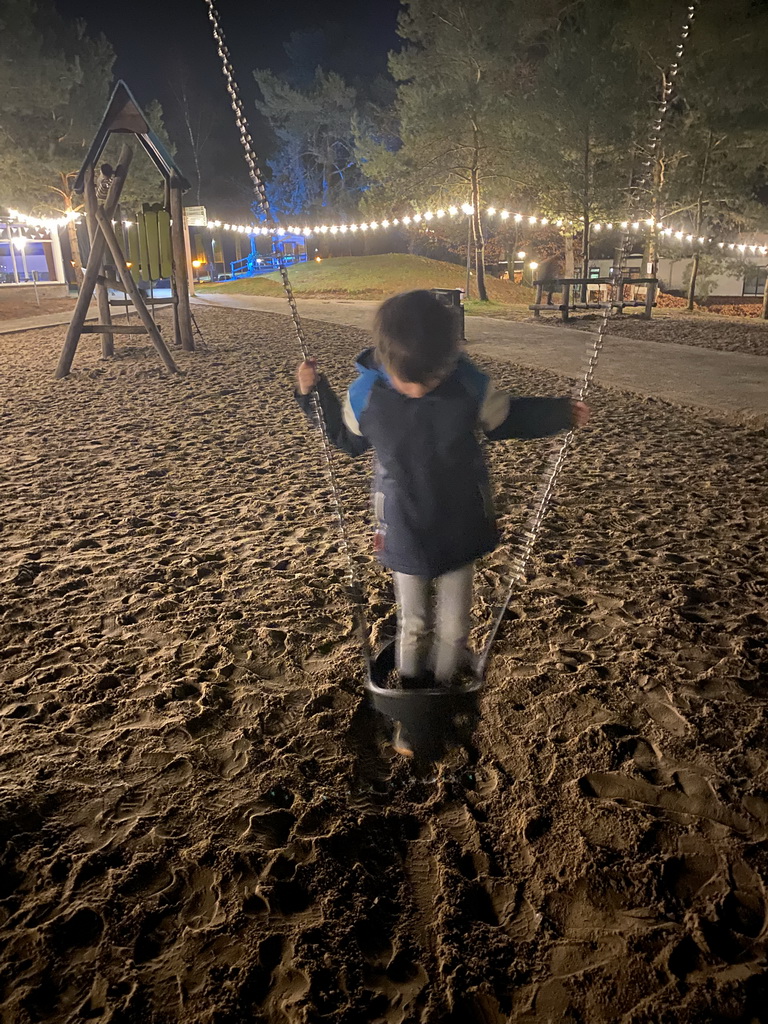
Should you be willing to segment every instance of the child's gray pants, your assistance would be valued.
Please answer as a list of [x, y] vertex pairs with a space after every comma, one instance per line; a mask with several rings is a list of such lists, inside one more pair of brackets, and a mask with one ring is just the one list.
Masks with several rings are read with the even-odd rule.
[[[474, 562], [433, 579], [393, 572], [396, 599], [398, 606], [398, 629], [396, 647], [397, 668], [403, 678], [418, 678], [426, 668], [431, 669], [439, 683], [449, 683], [456, 672], [467, 664], [468, 656], [466, 646], [470, 628], [470, 615], [472, 605]], [[430, 599], [430, 585], [435, 589], [434, 604]]]

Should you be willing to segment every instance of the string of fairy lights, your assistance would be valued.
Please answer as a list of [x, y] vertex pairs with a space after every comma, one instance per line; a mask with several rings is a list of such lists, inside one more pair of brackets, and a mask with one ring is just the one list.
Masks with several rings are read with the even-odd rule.
[[[308, 238], [325, 236], [338, 237], [352, 236], [396, 228], [420, 228], [470, 215], [475, 211], [470, 203], [455, 205], [350, 223], [320, 224], [306, 220], [274, 225], [238, 224], [213, 220], [207, 221], [207, 228], [211, 231], [253, 236], [282, 236], [290, 234]], [[639, 220], [591, 221], [589, 228], [592, 237], [603, 232], [618, 231], [640, 234], [655, 232], [661, 239], [693, 248], [715, 248], [741, 254], [768, 255], [768, 247], [760, 243], [736, 242], [707, 235], [697, 235], [653, 218]], [[530, 230], [551, 227], [559, 230], [584, 231], [583, 218], [552, 218], [542, 214], [526, 214], [491, 205], [483, 208], [482, 213], [491, 222], [502, 228], [509, 223]], [[82, 212], [70, 211], [60, 218], [41, 218], [28, 215], [14, 209], [9, 209], [10, 218], [20, 225], [35, 232], [55, 230], [81, 218]]]
[[[284, 225], [278, 222], [270, 225], [240, 224], [211, 220], [206, 223], [209, 230], [252, 236], [282, 236], [289, 234], [306, 237], [362, 235], [392, 228], [428, 228], [432, 223], [474, 214], [474, 209], [470, 202], [398, 215], [392, 214], [359, 222], [317, 223], [303, 218]], [[767, 255], [768, 247], [759, 243], [736, 242], [706, 235], [695, 235], [689, 231], [653, 218], [638, 220], [633, 218], [591, 221], [589, 226], [590, 236], [613, 230], [637, 234], [655, 232], [661, 239], [694, 249], [715, 248], [741, 254]], [[646, 185], [653, 166], [674, 84], [695, 15], [695, 3], [689, 3], [675, 58], [664, 81], [656, 112], [650, 126], [649, 144], [639, 184]], [[584, 231], [584, 218], [549, 217], [542, 214], [526, 214], [490, 205], [480, 211], [492, 223], [503, 226], [509, 221], [518, 226], [523, 225], [530, 230], [551, 227], [576, 233]], [[71, 210], [59, 218], [38, 218], [10, 208], [10, 218], [34, 233], [56, 230], [82, 218], [82, 212]]]

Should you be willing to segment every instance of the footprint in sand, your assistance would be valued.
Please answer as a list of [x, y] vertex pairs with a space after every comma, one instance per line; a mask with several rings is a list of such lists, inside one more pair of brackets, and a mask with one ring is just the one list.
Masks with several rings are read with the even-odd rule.
[[241, 836], [244, 839], [254, 840], [266, 850], [282, 849], [286, 844], [289, 836], [296, 822], [295, 816], [287, 810], [273, 810], [266, 812], [256, 812], [249, 815]]
[[667, 690], [661, 685], [656, 685], [649, 689], [632, 691], [630, 695], [639, 705], [643, 707], [649, 716], [660, 728], [676, 737], [684, 737], [689, 729], [688, 722], [673, 705], [671, 697]]
[[232, 779], [246, 768], [248, 761], [248, 757], [253, 745], [249, 739], [241, 737], [233, 741], [210, 751], [211, 756], [218, 766], [218, 770], [223, 778]]
[[54, 919], [50, 926], [48, 940], [52, 948], [60, 954], [71, 956], [75, 950], [80, 950], [97, 945], [104, 930], [104, 921], [97, 911], [89, 907], [81, 907], [71, 914]]
[[264, 937], [259, 946], [257, 962], [250, 967], [241, 983], [237, 986], [237, 997], [238, 1005], [263, 1009], [263, 1017], [279, 1024], [290, 1024], [304, 1018], [293, 1011], [293, 1007], [309, 994], [311, 982], [306, 973], [293, 965], [295, 960], [294, 944], [279, 934]]
[[579, 787], [584, 795], [600, 799], [609, 799], [660, 808], [674, 814], [680, 814], [703, 818], [720, 823], [738, 833], [754, 839], [762, 838], [765, 833], [745, 816], [729, 809], [720, 803], [705, 780], [699, 780], [702, 785], [674, 790], [658, 787], [617, 772], [591, 773], [579, 779]]

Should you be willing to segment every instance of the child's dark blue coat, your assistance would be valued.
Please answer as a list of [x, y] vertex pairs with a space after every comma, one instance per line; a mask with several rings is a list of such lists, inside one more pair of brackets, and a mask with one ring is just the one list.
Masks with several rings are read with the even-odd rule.
[[[433, 578], [467, 564], [493, 549], [499, 543], [487, 471], [477, 434], [481, 428], [491, 440], [542, 437], [571, 426], [571, 404], [569, 398], [516, 398], [495, 389], [488, 376], [462, 355], [453, 371], [439, 386], [421, 398], [408, 398], [394, 388], [385, 370], [377, 364], [374, 349], [366, 349], [355, 362], [360, 375], [349, 388], [343, 407], [325, 379], [319, 379], [318, 392], [332, 444], [353, 456], [360, 455], [372, 446], [375, 451], [374, 510], [381, 542], [377, 553], [383, 565], [396, 572]], [[304, 411], [311, 413], [311, 396], [297, 396]]]

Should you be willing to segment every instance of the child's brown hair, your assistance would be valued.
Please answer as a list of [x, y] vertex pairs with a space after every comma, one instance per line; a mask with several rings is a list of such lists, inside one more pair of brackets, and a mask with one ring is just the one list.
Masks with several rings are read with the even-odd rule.
[[404, 382], [429, 385], [451, 368], [458, 352], [457, 325], [452, 311], [424, 289], [397, 294], [384, 302], [377, 311], [374, 323], [374, 335], [377, 357], [384, 367]]

